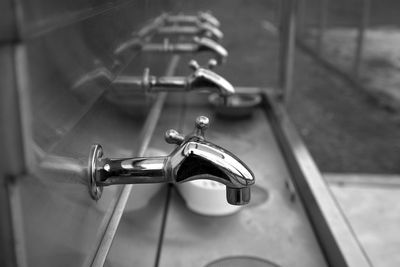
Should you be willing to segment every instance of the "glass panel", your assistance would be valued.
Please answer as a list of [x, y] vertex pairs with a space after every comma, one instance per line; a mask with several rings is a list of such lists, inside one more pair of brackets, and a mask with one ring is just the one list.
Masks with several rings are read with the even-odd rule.
[[[315, 27], [306, 26], [300, 39], [300, 43], [305, 42], [307, 46], [299, 48], [297, 56], [295, 85], [297, 85], [292, 103], [289, 109], [309, 148], [322, 171], [329, 172], [390, 173], [396, 173], [400, 171], [398, 163], [399, 148], [397, 144], [400, 137], [396, 124], [396, 114], [387, 111], [398, 111], [398, 65], [397, 1], [358, 0], [346, 1], [321, 1], [305, 0], [304, 17], [315, 17], [314, 13], [325, 3], [327, 7], [317, 21], [321, 26], [321, 19], [326, 18], [321, 37]], [[321, 39], [320, 47], [307, 40], [306, 32], [316, 32], [315, 36]]]
[[[134, 75], [140, 75], [154, 56], [137, 56], [136, 47], [121, 55], [115, 55], [116, 48], [124, 42], [146, 22], [153, 11], [147, 7], [147, 1], [115, 1], [111, 3], [73, 1], [68, 3], [39, 1], [34, 4], [23, 2], [24, 20], [23, 42], [18, 51], [18, 72], [21, 88], [25, 128], [26, 156], [30, 174], [23, 179], [18, 180], [19, 203], [15, 208], [20, 210], [22, 221], [22, 233], [28, 266], [88, 266], [104, 233], [121, 190], [121, 186], [114, 186], [105, 188], [101, 199], [96, 202], [89, 195], [87, 170], [90, 147], [95, 143], [103, 145], [109, 157], [129, 157], [137, 153], [142, 127], [154, 97], [148, 97], [138, 88], [133, 92], [123, 95], [124, 101], [118, 102], [114, 101], [121, 91], [111, 85], [116, 75], [124, 71]], [[127, 63], [134, 60], [133, 67], [126, 68]], [[158, 63], [163, 63], [163, 59], [158, 59]]]

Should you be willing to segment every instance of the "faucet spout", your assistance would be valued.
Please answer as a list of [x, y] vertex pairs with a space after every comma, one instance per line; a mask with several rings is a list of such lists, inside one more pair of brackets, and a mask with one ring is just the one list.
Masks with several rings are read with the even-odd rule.
[[216, 181], [226, 185], [227, 195], [227, 200], [230, 204], [237, 205], [247, 204], [250, 200], [250, 191], [249, 187], [254, 183], [254, 175], [248, 167], [239, 159], [228, 151], [209, 142], [193, 137], [182, 147], [178, 147], [178, 150], [172, 153], [168, 160], [169, 168], [170, 172], [166, 175], [170, 175], [172, 180], [177, 183], [182, 183], [193, 180], [200, 179], [208, 179]]
[[249, 187], [239, 188], [235, 188], [227, 187], [226, 191], [227, 195], [227, 202], [233, 205], [243, 205], [249, 203], [251, 194], [250, 193], [250, 189]]
[[225, 63], [228, 56], [228, 52], [222, 45], [215, 41], [209, 38], [203, 37], [194, 37], [193, 41], [197, 46], [197, 51], [202, 52], [202, 51], [214, 53], [219, 64]]
[[228, 96], [234, 94], [235, 92], [233, 85], [221, 76], [210, 70], [202, 68], [198, 68], [193, 74], [188, 77], [188, 83], [187, 81], [189, 91], [202, 89], [206, 89], [216, 91], [222, 96]]

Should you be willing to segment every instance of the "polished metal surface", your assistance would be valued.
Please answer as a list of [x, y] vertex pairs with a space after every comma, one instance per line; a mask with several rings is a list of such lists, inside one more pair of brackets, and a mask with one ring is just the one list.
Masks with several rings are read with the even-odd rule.
[[[150, 75], [150, 71], [147, 67], [143, 72], [143, 76], [126, 76], [122, 75], [117, 77], [114, 81], [113, 84], [122, 88], [118, 90], [139, 90], [145, 93], [160, 92], [179, 92], [202, 91], [216, 91], [219, 95], [223, 97], [231, 95], [235, 93], [235, 90], [231, 83], [221, 76], [212, 71], [212, 70], [200, 67], [196, 61], [192, 60], [189, 64], [193, 71], [194, 72], [186, 77], [178, 76], [164, 76], [158, 77]], [[215, 67], [215, 61], [212, 59], [209, 63], [209, 68]]]
[[96, 183], [96, 179], [95, 175], [94, 175], [97, 168], [97, 158], [101, 157], [103, 155], [103, 151], [101, 146], [99, 145], [93, 145], [91, 149], [89, 156], [88, 165], [88, 171], [89, 177], [88, 181], [89, 193], [91, 197], [95, 200], [99, 200], [101, 196], [103, 189], [102, 187], [98, 187]]
[[[228, 151], [212, 143], [205, 141], [204, 132], [208, 127], [209, 123], [208, 118], [201, 116], [196, 119], [194, 132], [183, 139], [170, 130], [166, 135], [166, 139], [168, 143], [174, 143], [178, 146], [173, 150], [169, 156], [161, 157], [145, 157], [117, 159], [103, 158], [102, 153], [97, 151], [102, 151], [101, 146], [95, 144], [92, 148], [91, 158], [89, 158], [90, 171], [88, 177], [89, 181], [95, 180], [98, 187], [120, 184], [163, 183], [182, 183], [197, 179], [208, 179], [217, 181], [226, 185], [227, 199], [228, 203], [235, 205], [243, 205], [249, 203], [250, 199], [250, 186], [254, 184], [255, 180], [254, 176], [250, 169], [238, 158]], [[91, 191], [92, 197], [96, 199], [97, 191]], [[89, 189], [93, 190], [92, 183], [89, 183]]]
[[[245, 120], [236, 121], [232, 120], [226, 120], [216, 117], [214, 112], [206, 105], [207, 96], [199, 95], [185, 95], [185, 105], [190, 106], [183, 114], [183, 131], [188, 131], [191, 127], [191, 117], [203, 114], [209, 118], [212, 123], [213, 127], [208, 130], [208, 137], [211, 141], [230, 148], [246, 162], [257, 178], [256, 184], [252, 188], [252, 200], [237, 213], [219, 218], [198, 215], [189, 210], [176, 189], [172, 190], [171, 198], [166, 221], [159, 266], [206, 266], [225, 258], [232, 258], [245, 256], [273, 263], [277, 266], [293, 266], [316, 267], [327, 266], [317, 239], [309, 222], [301, 201], [292, 201], [285, 184], [286, 180], [291, 179], [290, 171], [282, 155], [268, 120], [263, 111], [257, 108], [253, 116]], [[167, 105], [165, 113], [171, 112]], [[249, 266], [253, 262], [249, 260]]]
[[[141, 213], [130, 214], [123, 222], [112, 250], [110, 263], [117, 263], [123, 266], [129, 266], [134, 262], [140, 262], [139, 258], [146, 253], [146, 249], [150, 242], [161, 242], [159, 249], [160, 257], [158, 266], [207, 266], [225, 259], [248, 257], [258, 259], [279, 266], [327, 266], [326, 259], [320, 247], [321, 238], [326, 238], [326, 234], [321, 234], [318, 230], [314, 232], [314, 224], [310, 224], [309, 219], [316, 223], [323, 223], [317, 212], [306, 213], [310, 208], [301, 204], [305, 193], [298, 186], [293, 193], [287, 190], [287, 180], [299, 179], [298, 174], [292, 175], [292, 170], [287, 167], [294, 163], [287, 159], [287, 153], [281, 143], [285, 142], [282, 136], [278, 138], [274, 128], [279, 126], [275, 121], [281, 117], [274, 117], [273, 106], [264, 107], [267, 114], [273, 113], [266, 117], [263, 110], [257, 109], [253, 117], [244, 121], [228, 121], [218, 118], [204, 105], [206, 97], [184, 95], [184, 99], [178, 102], [192, 106], [190, 110], [180, 109], [175, 97], [169, 99], [170, 104], [165, 106], [160, 124], [155, 131], [156, 136], [162, 134], [168, 125], [181, 124], [177, 127], [187, 131], [192, 123], [190, 118], [199, 114], [207, 115], [213, 122], [214, 127], [209, 131], [209, 139], [222, 144], [232, 146], [233, 152], [242, 155], [257, 176], [257, 184], [253, 190], [255, 202], [246, 206], [237, 214], [225, 217], [217, 218], [197, 215], [193, 213], [183, 204], [183, 200], [178, 194], [176, 190], [172, 190], [169, 205], [167, 200], [165, 232], [157, 241], [131, 230], [136, 225], [143, 225], [139, 223], [134, 224], [128, 219], [150, 214], [148, 208]], [[182, 136], [172, 130], [167, 136], [171, 136], [171, 143], [182, 143]], [[165, 144], [158, 138], [151, 146], [166, 148]], [[359, 266], [357, 265], [333, 265], [338, 263], [333, 259], [329, 258], [329, 265], [336, 266]], [[333, 249], [336, 242], [329, 239], [324, 244], [330, 243], [329, 248]], [[255, 88], [246, 88], [248, 92], [261, 92]], [[296, 149], [305, 149], [301, 143], [296, 145]], [[322, 247], [326, 253], [336, 253], [325, 249], [328, 247]], [[291, 194], [300, 196], [293, 199]], [[243, 133], [243, 126], [248, 130]], [[319, 178], [312, 175], [313, 180]], [[154, 204], [158, 207], [158, 199]], [[317, 210], [320, 205], [312, 208]], [[154, 229], [153, 223], [149, 228]], [[328, 222], [333, 218], [327, 218]], [[237, 240], [242, 241], [238, 245]], [[145, 244], [143, 250], [141, 244]]]

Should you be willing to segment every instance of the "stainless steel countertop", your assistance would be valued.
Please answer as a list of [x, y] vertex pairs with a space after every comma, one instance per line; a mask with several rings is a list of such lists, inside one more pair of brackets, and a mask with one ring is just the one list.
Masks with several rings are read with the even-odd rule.
[[[148, 196], [149, 204], [141, 209], [126, 212], [122, 218], [113, 244], [107, 259], [105, 266], [152, 266], [156, 265], [161, 266], [204, 266], [216, 260], [227, 257], [244, 256], [260, 258], [281, 266], [327, 266], [325, 260], [299, 198], [291, 202], [291, 196], [285, 184], [291, 177], [267, 118], [263, 110], [256, 110], [253, 117], [243, 120], [229, 121], [218, 118], [207, 104], [207, 96], [192, 94], [186, 96], [170, 93], [149, 147], [163, 150], [167, 155], [174, 147], [164, 141], [164, 132], [171, 127], [185, 133], [192, 131], [195, 117], [201, 114], [209, 117], [212, 123], [206, 133], [207, 139], [231, 151], [244, 161], [254, 172], [257, 180], [252, 192], [252, 203], [235, 214], [221, 217], [211, 217], [195, 214], [186, 207], [185, 202], [176, 189], [172, 188], [167, 210], [168, 198], [167, 190], [164, 186], [158, 193]], [[133, 202], [142, 200], [143, 193], [133, 191]], [[165, 211], [167, 217], [163, 225]], [[161, 231], [164, 226], [164, 235]]]
[[[194, 118], [200, 114], [210, 117], [211, 125], [205, 136], [209, 140], [229, 150], [242, 159], [254, 171], [256, 178], [256, 185], [252, 190], [253, 203], [244, 208], [236, 214], [223, 217], [210, 217], [198, 215], [189, 210], [176, 190], [172, 192], [160, 262], [160, 266], [205, 266], [209, 263], [218, 259], [233, 256], [252, 256], [268, 260], [282, 266], [327, 266], [300, 201], [291, 202], [289, 193], [285, 185], [285, 180], [290, 179], [289, 172], [265, 115], [261, 110], [257, 110], [252, 118], [245, 120], [230, 121], [217, 118], [208, 107], [204, 96], [190, 96], [186, 97], [190, 106], [185, 113], [183, 132], [187, 132], [192, 130]], [[261, 201], [265, 196], [265, 191], [269, 194], [266, 202]]]

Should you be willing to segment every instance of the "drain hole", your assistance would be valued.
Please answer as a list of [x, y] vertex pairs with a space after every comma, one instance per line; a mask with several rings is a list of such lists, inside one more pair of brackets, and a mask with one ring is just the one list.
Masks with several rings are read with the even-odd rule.
[[280, 267], [280, 266], [267, 260], [260, 258], [249, 256], [233, 256], [235, 257], [230, 257], [219, 259], [206, 265], [206, 267]]

